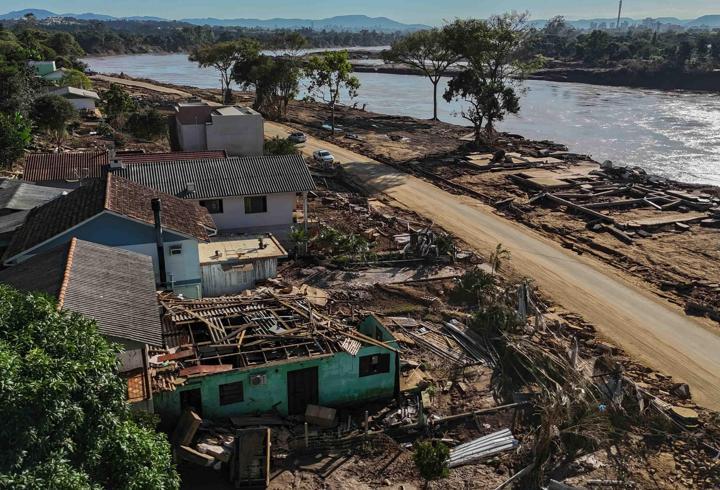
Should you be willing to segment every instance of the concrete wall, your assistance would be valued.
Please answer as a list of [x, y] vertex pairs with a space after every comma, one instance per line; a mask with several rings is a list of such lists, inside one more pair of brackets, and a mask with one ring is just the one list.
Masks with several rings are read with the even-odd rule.
[[95, 100], [87, 98], [69, 98], [69, 97], [65, 99], [68, 100], [76, 110], [80, 111], [83, 110], [94, 111], [96, 106], [95, 105]]
[[178, 140], [182, 151], [203, 151], [207, 149], [206, 132], [206, 127], [205, 123], [199, 124], [184, 124], [177, 123]]
[[213, 114], [211, 123], [206, 124], [207, 150], [225, 150], [231, 156], [254, 156], [263, 154], [264, 134], [264, 126], [262, 116], [258, 114], [236, 115], [221, 115]]
[[256, 260], [251, 263], [244, 264], [225, 270], [221, 264], [211, 264], [201, 265], [201, 271], [203, 296], [208, 297], [214, 297], [235, 294], [247, 289], [253, 289], [256, 283], [275, 276], [277, 272], [277, 258], [269, 259]]
[[[153, 398], [155, 410], [167, 421], [175, 420], [181, 414], [180, 401], [180, 393], [186, 390], [201, 388], [203, 417], [218, 418], [269, 411], [275, 406], [282, 415], [288, 414], [287, 384], [287, 372], [313, 367], [318, 367], [318, 386], [319, 404], [325, 406], [340, 406], [375, 399], [394, 397], [397, 367], [396, 353], [379, 347], [369, 346], [362, 348], [356, 357], [344, 352], [311, 360], [270, 364], [251, 369], [244, 369], [189, 379], [185, 385], [172, 392], [155, 393]], [[390, 353], [390, 372], [359, 377], [360, 357], [379, 353]], [[227, 405], [219, 405], [219, 386], [225, 383], [243, 382], [244, 401]], [[263, 373], [267, 379], [266, 385], [255, 386], [250, 384], [250, 376]]]
[[[95, 243], [141, 253], [152, 257], [156, 275], [159, 279], [159, 269], [155, 242], [154, 227], [108, 213], [101, 213], [91, 220], [78, 227], [59, 235], [47, 243], [23, 256], [21, 261], [31, 256], [51, 249], [68, 242], [74, 237]], [[168, 273], [168, 279], [172, 278], [177, 287], [185, 287], [181, 292], [187, 295], [197, 291], [192, 297], [199, 297], [201, 279], [197, 241], [171, 232], [164, 232], [166, 269]], [[172, 245], [181, 245], [183, 254], [177, 255], [170, 255], [169, 250]]]
[[255, 232], [264, 229], [287, 229], [288, 233], [293, 223], [293, 213], [297, 200], [296, 193], [267, 194], [267, 212], [247, 214], [245, 212], [243, 197], [223, 198], [223, 213], [213, 214], [211, 215], [219, 231], [236, 231], [241, 232], [251, 229]]

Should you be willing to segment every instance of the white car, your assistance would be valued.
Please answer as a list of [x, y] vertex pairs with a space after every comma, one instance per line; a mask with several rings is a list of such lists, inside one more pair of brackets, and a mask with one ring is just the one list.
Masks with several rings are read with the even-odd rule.
[[313, 159], [318, 162], [326, 164], [332, 164], [335, 160], [333, 155], [329, 151], [325, 150], [318, 150], [313, 153]]
[[305, 134], [301, 132], [294, 132], [289, 135], [287, 139], [294, 143], [299, 144], [304, 143], [308, 140]]

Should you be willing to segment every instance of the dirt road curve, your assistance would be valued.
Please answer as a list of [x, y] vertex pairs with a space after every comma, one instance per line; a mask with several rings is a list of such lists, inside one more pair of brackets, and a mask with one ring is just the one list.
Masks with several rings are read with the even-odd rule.
[[[400, 204], [426, 217], [485, 253], [499, 242], [512, 252], [512, 266], [532, 279], [556, 301], [598, 326], [602, 334], [647, 365], [690, 384], [696, 401], [709, 408], [720, 409], [720, 337], [695, 320], [626, 281], [602, 264], [591, 259], [581, 258], [526, 228], [496, 215], [491, 209], [471, 199], [450, 194], [431, 184], [355, 153], [310, 137], [302, 150], [308, 154], [319, 148], [328, 149], [353, 177], [370, 189], [384, 194]], [[265, 128], [267, 136], [285, 135], [288, 127], [266, 121]]]
[[[355, 153], [311, 137], [302, 149], [306, 155], [321, 148], [330, 150], [350, 174], [369, 189], [383, 194], [398, 203], [430, 219], [482, 252], [487, 252], [499, 242], [511, 251], [513, 267], [532, 279], [557, 302], [596, 325], [601, 333], [646, 365], [690, 384], [696, 402], [711, 409], [720, 410], [720, 337], [700, 321], [686, 316], [681, 311], [631, 283], [604, 264], [569, 252], [525, 227], [496, 215], [491, 209], [469, 198], [450, 194], [431, 184]], [[97, 76], [103, 80], [186, 97], [191, 95], [181, 91], [148, 83], [103, 76]], [[285, 136], [290, 129], [280, 124], [265, 122], [266, 136]]]

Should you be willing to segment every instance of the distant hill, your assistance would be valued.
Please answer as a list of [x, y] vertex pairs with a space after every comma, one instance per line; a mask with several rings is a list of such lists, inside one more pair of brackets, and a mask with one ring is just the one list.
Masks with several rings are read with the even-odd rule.
[[[316, 20], [308, 19], [287, 19], [283, 18], [267, 19], [228, 19], [206, 18], [183, 19], [179, 21], [196, 25], [225, 26], [270, 29], [289, 29], [312, 28], [317, 30], [360, 31], [366, 29], [387, 32], [420, 30], [429, 28], [429, 26], [418, 24], [406, 24], [384, 17], [370, 17], [363, 15], [345, 15]], [[71, 13], [58, 14], [50, 11], [39, 9], [25, 9], [0, 15], [0, 20], [14, 20], [21, 19], [31, 12], [38, 20], [42, 20], [53, 17], [65, 17], [86, 20], [110, 21], [115, 20], [155, 21], [165, 21], [169, 19], [147, 16], [115, 17], [107, 15], [90, 13], [75, 14]]]
[[228, 26], [270, 29], [289, 29], [310, 28], [318, 30], [342, 30], [359, 31], [363, 29], [381, 31], [406, 31], [426, 29], [430, 26], [419, 24], [406, 24], [384, 17], [370, 17], [363, 15], [345, 15], [316, 20], [308, 19], [287, 19], [283, 18], [265, 19], [232, 19], [198, 18], [182, 19], [181, 21], [197, 25]]
[[[691, 20], [685, 20], [674, 17], [662, 17], [650, 19], [651, 21], [662, 24], [677, 25], [685, 27], [699, 27], [716, 28], [720, 27], [720, 15], [707, 15]], [[615, 26], [617, 22], [617, 18], [594, 18], [592, 19], [567, 20], [568, 24], [577, 29], [591, 29], [593, 25], [605, 24], [608, 26]], [[631, 26], [639, 25], [644, 23], [646, 19], [636, 19], [625, 17], [620, 18], [621, 26], [624, 22]], [[549, 20], [543, 19], [541, 20], [534, 20], [529, 23], [535, 27], [542, 28], [547, 24]]]
[[710, 27], [714, 28], [716, 27], [720, 27], [720, 15], [706, 15], [698, 18], [694, 20], [690, 21], [685, 25], [689, 27]]

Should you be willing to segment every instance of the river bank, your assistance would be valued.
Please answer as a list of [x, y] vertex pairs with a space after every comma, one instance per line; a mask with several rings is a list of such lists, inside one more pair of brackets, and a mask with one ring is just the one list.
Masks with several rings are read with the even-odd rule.
[[[467, 139], [471, 131], [465, 127], [444, 122], [380, 114], [342, 106], [337, 112], [337, 123], [344, 135], [329, 139], [335, 144], [421, 178], [455, 194], [462, 194], [498, 208], [498, 213], [531, 228], [577, 253], [590, 255], [638, 279], [659, 296], [679, 305], [692, 314], [720, 320], [720, 269], [708, 267], [708, 263], [720, 263], [720, 252], [716, 246], [720, 235], [717, 209], [720, 204], [720, 189], [714, 186], [686, 184], [653, 176], [637, 168], [613, 166], [612, 170], [603, 169], [589, 156], [571, 152], [563, 145], [549, 141], [536, 141], [505, 132], [491, 145], [472, 147]], [[328, 139], [328, 132], [321, 127], [330, 118], [327, 106], [311, 102], [293, 101], [285, 124], [319, 138]], [[169, 90], [219, 101], [219, 90], [160, 83]], [[555, 194], [572, 203], [539, 202], [537, 196], [544, 193]], [[156, 93], [133, 89], [136, 97], [146, 97], [150, 103], [161, 104]], [[238, 104], [252, 104], [253, 93], [237, 93]], [[183, 97], [179, 94], [169, 94], [162, 97], [164, 108]], [[496, 151], [504, 151], [508, 157], [497, 165], [490, 161]], [[594, 210], [590, 216], [583, 208]]]

